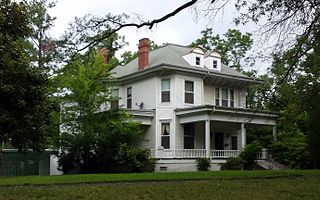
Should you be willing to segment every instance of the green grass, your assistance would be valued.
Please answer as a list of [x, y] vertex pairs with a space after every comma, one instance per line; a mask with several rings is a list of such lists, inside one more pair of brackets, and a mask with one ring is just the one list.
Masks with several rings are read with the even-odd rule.
[[107, 199], [238, 199], [320, 199], [320, 171], [313, 170], [309, 171], [293, 171], [227, 171], [205, 172], [167, 173], [126, 174], [107, 174], [77, 175], [42, 177], [33, 176], [25, 177], [16, 177], [0, 178], [0, 200], [5, 199]]
[[100, 183], [107, 182], [105, 183], [122, 182], [151, 181], [171, 181], [194, 180], [199, 180], [222, 179], [233, 179], [256, 178], [270, 178], [288, 176], [297, 176], [308, 173], [320, 175], [320, 171], [297, 171], [293, 170], [281, 171], [261, 171], [221, 171], [199, 172], [190, 172], [168, 173], [158, 173], [116, 174], [100, 174], [74, 175], [52, 176], [32, 176], [12, 177], [8, 177], [0, 178], [0, 186], [5, 186], [14, 185], [18, 186], [25, 185], [41, 185], [64, 184], [91, 183]]

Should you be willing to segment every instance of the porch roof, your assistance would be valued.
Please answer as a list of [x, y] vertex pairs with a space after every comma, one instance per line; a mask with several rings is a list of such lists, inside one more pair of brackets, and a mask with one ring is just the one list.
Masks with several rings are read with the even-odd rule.
[[124, 109], [127, 111], [133, 116], [135, 120], [141, 122], [141, 124], [146, 125], [151, 125], [155, 114], [155, 110], [149, 109]]
[[270, 112], [254, 110], [241, 108], [235, 108], [225, 107], [210, 105], [200, 105], [202, 106], [197, 106], [189, 108], [179, 108], [175, 109], [176, 114], [179, 118], [180, 123], [187, 123], [201, 121], [209, 120], [214, 121], [232, 122], [239, 123], [255, 124], [268, 125], [276, 125], [276, 121], [278, 117], [278, 114], [274, 112]]

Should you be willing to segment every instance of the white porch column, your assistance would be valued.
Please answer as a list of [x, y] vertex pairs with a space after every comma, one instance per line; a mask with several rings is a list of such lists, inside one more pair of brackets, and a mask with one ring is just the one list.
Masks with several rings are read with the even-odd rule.
[[242, 146], [241, 144], [242, 148], [244, 148], [246, 144], [246, 130], [243, 122], [241, 125], [241, 142]]
[[206, 157], [210, 157], [210, 120], [206, 120], [205, 123], [205, 145], [206, 153]]
[[276, 126], [277, 125], [273, 126], [273, 139], [276, 140], [277, 138], [277, 133]]

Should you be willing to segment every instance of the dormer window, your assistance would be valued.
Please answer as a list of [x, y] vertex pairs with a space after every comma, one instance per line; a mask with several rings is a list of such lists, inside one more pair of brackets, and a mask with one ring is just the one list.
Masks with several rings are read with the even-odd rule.
[[198, 67], [200, 64], [200, 58], [201, 57], [197, 56], [195, 58], [195, 63]]
[[213, 60], [213, 68], [216, 69], [217, 69], [218, 65], [218, 62], [215, 60]]

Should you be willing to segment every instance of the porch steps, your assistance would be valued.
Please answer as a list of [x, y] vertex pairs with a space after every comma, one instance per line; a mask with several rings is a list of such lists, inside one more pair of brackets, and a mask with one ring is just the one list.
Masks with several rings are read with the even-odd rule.
[[289, 169], [288, 167], [280, 163], [273, 160], [257, 160], [257, 165], [258, 165], [264, 169], [273, 170], [284, 170]]

